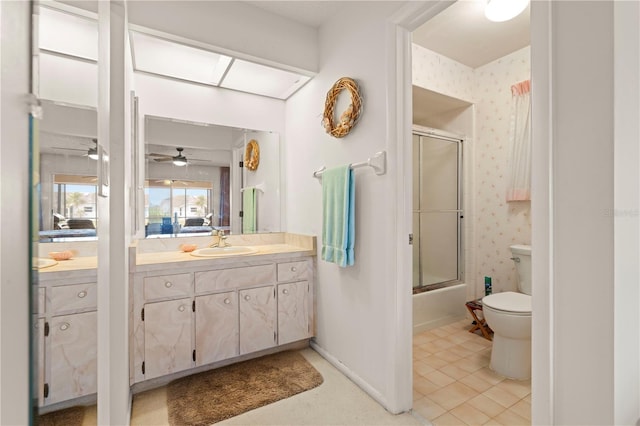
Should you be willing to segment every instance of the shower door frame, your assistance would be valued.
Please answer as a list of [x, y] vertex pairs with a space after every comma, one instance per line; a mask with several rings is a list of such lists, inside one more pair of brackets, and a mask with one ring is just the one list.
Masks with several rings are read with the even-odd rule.
[[412, 286], [413, 294], [416, 294], [461, 283], [465, 281], [465, 265], [463, 245], [464, 243], [463, 227], [462, 220], [464, 219], [463, 186], [464, 173], [463, 168], [463, 147], [464, 137], [444, 131], [415, 125], [412, 128], [412, 136], [429, 137], [457, 144], [457, 209], [416, 209], [414, 205], [411, 212], [420, 214], [424, 212], [457, 213], [457, 278], [426, 285], [422, 285], [422, 247], [420, 235], [417, 242], [419, 243], [418, 252], [419, 263], [418, 267], [419, 281], [417, 288]]

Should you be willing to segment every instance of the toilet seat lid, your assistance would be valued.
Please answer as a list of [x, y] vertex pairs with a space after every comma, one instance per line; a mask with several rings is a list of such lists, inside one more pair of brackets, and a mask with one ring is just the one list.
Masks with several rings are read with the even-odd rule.
[[500, 292], [502, 293], [497, 293], [486, 296], [482, 299], [483, 305], [501, 311], [521, 313], [531, 313], [532, 309], [531, 304], [531, 296], [526, 294], [514, 292]]

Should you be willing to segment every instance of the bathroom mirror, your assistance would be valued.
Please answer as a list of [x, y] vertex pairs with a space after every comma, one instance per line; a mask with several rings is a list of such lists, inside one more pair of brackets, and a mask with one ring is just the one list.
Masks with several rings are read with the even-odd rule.
[[[273, 132], [242, 129], [214, 124], [181, 120], [167, 117], [144, 115], [145, 164], [144, 199], [144, 234], [146, 238], [178, 237], [209, 233], [214, 229], [233, 234], [242, 233], [243, 207], [242, 199], [244, 190], [254, 190], [256, 198], [256, 232], [280, 232], [280, 163], [279, 135]], [[251, 171], [241, 166], [246, 145], [251, 140], [256, 140], [260, 146], [261, 163], [257, 170]]]
[[54, 242], [95, 239], [97, 235], [97, 212], [98, 176], [97, 118], [96, 109], [88, 106], [71, 105], [56, 101], [43, 100], [39, 135], [40, 149], [41, 204], [39, 214], [39, 242]]

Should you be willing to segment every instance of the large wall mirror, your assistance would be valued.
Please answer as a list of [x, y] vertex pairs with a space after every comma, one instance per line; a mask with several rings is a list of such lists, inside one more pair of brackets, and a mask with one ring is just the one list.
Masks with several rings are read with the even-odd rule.
[[42, 100], [43, 118], [40, 124], [40, 152], [41, 202], [39, 216], [39, 232], [40, 242], [59, 242], [73, 240], [88, 240], [95, 239], [98, 219], [97, 206], [98, 185], [97, 180], [98, 151], [97, 146], [97, 113], [95, 108], [87, 106], [70, 105], [56, 101]]
[[[144, 236], [150, 238], [192, 236], [218, 230], [234, 234], [253, 232], [280, 232], [280, 158], [279, 135], [273, 132], [244, 129], [147, 115], [144, 119], [145, 151], [144, 208]], [[242, 166], [247, 147], [252, 140], [259, 145], [260, 163], [254, 171]], [[249, 229], [244, 222], [248, 216], [255, 216], [255, 226]], [[246, 196], [248, 191], [252, 192], [254, 198], [249, 206]]]
[[34, 35], [37, 35], [38, 45], [36, 84], [42, 107], [42, 118], [39, 125], [40, 161], [40, 208], [38, 220], [39, 242], [60, 242], [69, 239], [95, 239], [98, 219], [97, 204], [98, 147], [97, 133], [98, 75], [98, 43], [97, 14], [55, 2], [39, 4]]

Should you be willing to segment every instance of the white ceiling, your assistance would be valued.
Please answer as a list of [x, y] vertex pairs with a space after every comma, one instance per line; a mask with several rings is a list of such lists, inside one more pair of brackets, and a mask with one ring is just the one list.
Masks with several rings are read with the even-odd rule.
[[460, 0], [455, 3], [417, 29], [413, 34], [413, 42], [428, 49], [475, 69], [526, 46], [530, 45], [530, 33], [529, 29], [530, 13], [530, 7], [514, 19], [504, 22], [492, 22], [484, 17], [484, 8], [485, 0]]
[[338, 12], [343, 2], [339, 1], [266, 1], [246, 1], [245, 3], [303, 24], [309, 26], [317, 28]]
[[[484, 6], [487, 0], [460, 0], [413, 32], [413, 42], [468, 66], [474, 68], [484, 65], [530, 44], [529, 27], [529, 7], [517, 17], [509, 21], [497, 23], [489, 21], [484, 15]], [[246, 1], [251, 5], [309, 26], [318, 27], [339, 12], [342, 2], [338, 1]]]

